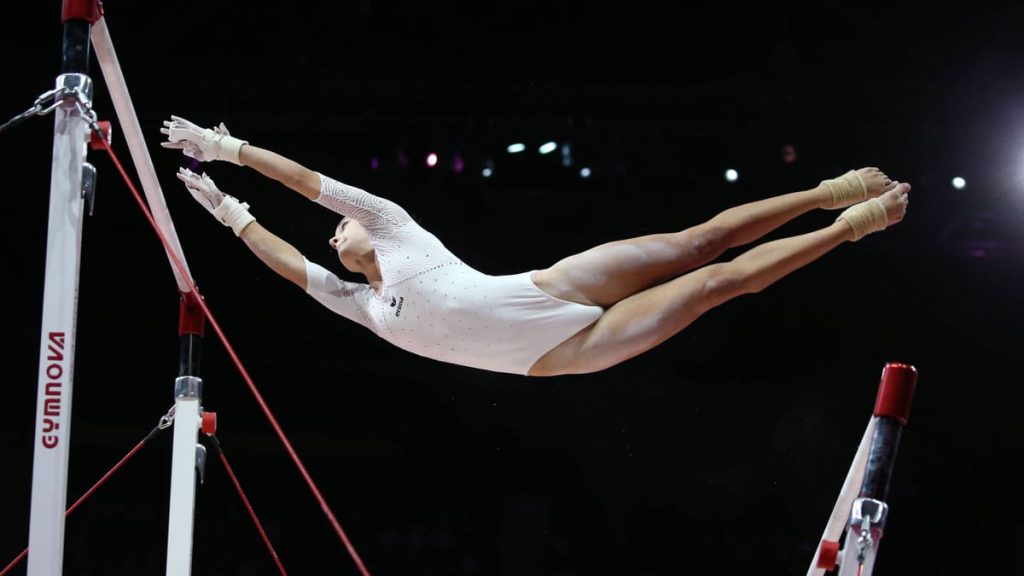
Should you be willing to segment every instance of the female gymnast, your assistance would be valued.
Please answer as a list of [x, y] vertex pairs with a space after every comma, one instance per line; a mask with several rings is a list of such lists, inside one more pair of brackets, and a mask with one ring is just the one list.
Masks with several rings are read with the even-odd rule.
[[[874, 166], [851, 171], [812, 188], [729, 208], [704, 223], [681, 231], [644, 236], [603, 244], [559, 261], [549, 268], [502, 276], [486, 275], [466, 265], [395, 203], [340, 182], [268, 150], [231, 136], [223, 124], [211, 130], [173, 115], [160, 131], [168, 137], [161, 145], [200, 161], [224, 160], [253, 169], [343, 216], [329, 241], [344, 268], [365, 277], [366, 283], [348, 282], [305, 258], [297, 249], [263, 227], [249, 212], [248, 205], [220, 191], [209, 176], [181, 168], [177, 175], [195, 199], [238, 236], [262, 262], [334, 312], [360, 324], [396, 346], [428, 358], [491, 371], [533, 376], [591, 373], [619, 364], [666, 341], [707, 311], [738, 296], [759, 291], [841, 245], [900, 222], [906, 213], [910, 184], [893, 181]], [[711, 263], [728, 249], [750, 243], [812, 209], [844, 209], [831, 225], [813, 232], [763, 243], [727, 262]]]

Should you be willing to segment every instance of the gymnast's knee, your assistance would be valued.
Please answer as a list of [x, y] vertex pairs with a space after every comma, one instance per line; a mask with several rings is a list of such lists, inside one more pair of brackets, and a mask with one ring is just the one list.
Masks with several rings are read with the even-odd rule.
[[758, 292], [760, 288], [753, 283], [753, 279], [750, 275], [746, 274], [742, 265], [738, 265], [734, 262], [710, 265], [702, 271], [706, 276], [702, 288], [702, 294], [711, 307], [741, 295]]
[[726, 251], [730, 246], [730, 231], [726, 227], [716, 225], [704, 224], [681, 231], [676, 234], [676, 240], [681, 244], [682, 248], [694, 254], [700, 262], [710, 262]]

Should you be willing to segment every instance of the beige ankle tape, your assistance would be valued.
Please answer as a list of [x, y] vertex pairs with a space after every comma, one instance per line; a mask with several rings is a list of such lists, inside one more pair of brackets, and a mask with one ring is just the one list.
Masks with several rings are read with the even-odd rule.
[[838, 178], [825, 180], [821, 182], [831, 191], [833, 202], [831, 208], [840, 208], [848, 206], [854, 203], [864, 201], [867, 197], [867, 186], [860, 174], [853, 169]]
[[880, 199], [874, 198], [867, 201], [856, 204], [848, 208], [838, 216], [837, 221], [844, 220], [850, 225], [854, 232], [854, 242], [870, 233], [886, 229], [888, 219], [886, 210]]

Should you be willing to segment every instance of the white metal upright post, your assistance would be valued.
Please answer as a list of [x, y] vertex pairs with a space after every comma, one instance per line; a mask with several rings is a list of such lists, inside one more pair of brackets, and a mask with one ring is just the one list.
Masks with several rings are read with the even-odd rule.
[[90, 26], [98, 15], [96, 0], [64, 0], [61, 17], [64, 25], [61, 72], [56, 81], [51, 110], [55, 112], [43, 303], [40, 340], [29, 537], [28, 575], [33, 576], [61, 576], [63, 563], [64, 525], [68, 471], [78, 291], [83, 220], [85, 205], [84, 184], [92, 184], [95, 172], [86, 161], [91, 125], [92, 80], [88, 75]]

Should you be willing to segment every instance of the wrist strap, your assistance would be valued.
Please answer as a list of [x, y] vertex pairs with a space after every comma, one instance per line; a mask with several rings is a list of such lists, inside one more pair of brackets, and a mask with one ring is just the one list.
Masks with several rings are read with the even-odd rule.
[[242, 146], [249, 143], [229, 135], [223, 135], [220, 140], [219, 156], [223, 159], [231, 162], [237, 165], [241, 166], [240, 155], [240, 151]]
[[223, 224], [231, 228], [236, 236], [240, 236], [245, 227], [249, 224], [255, 221], [255, 219], [248, 210], [249, 206], [247, 203], [241, 203], [233, 197], [225, 195], [221, 203], [213, 212], [214, 216]]

